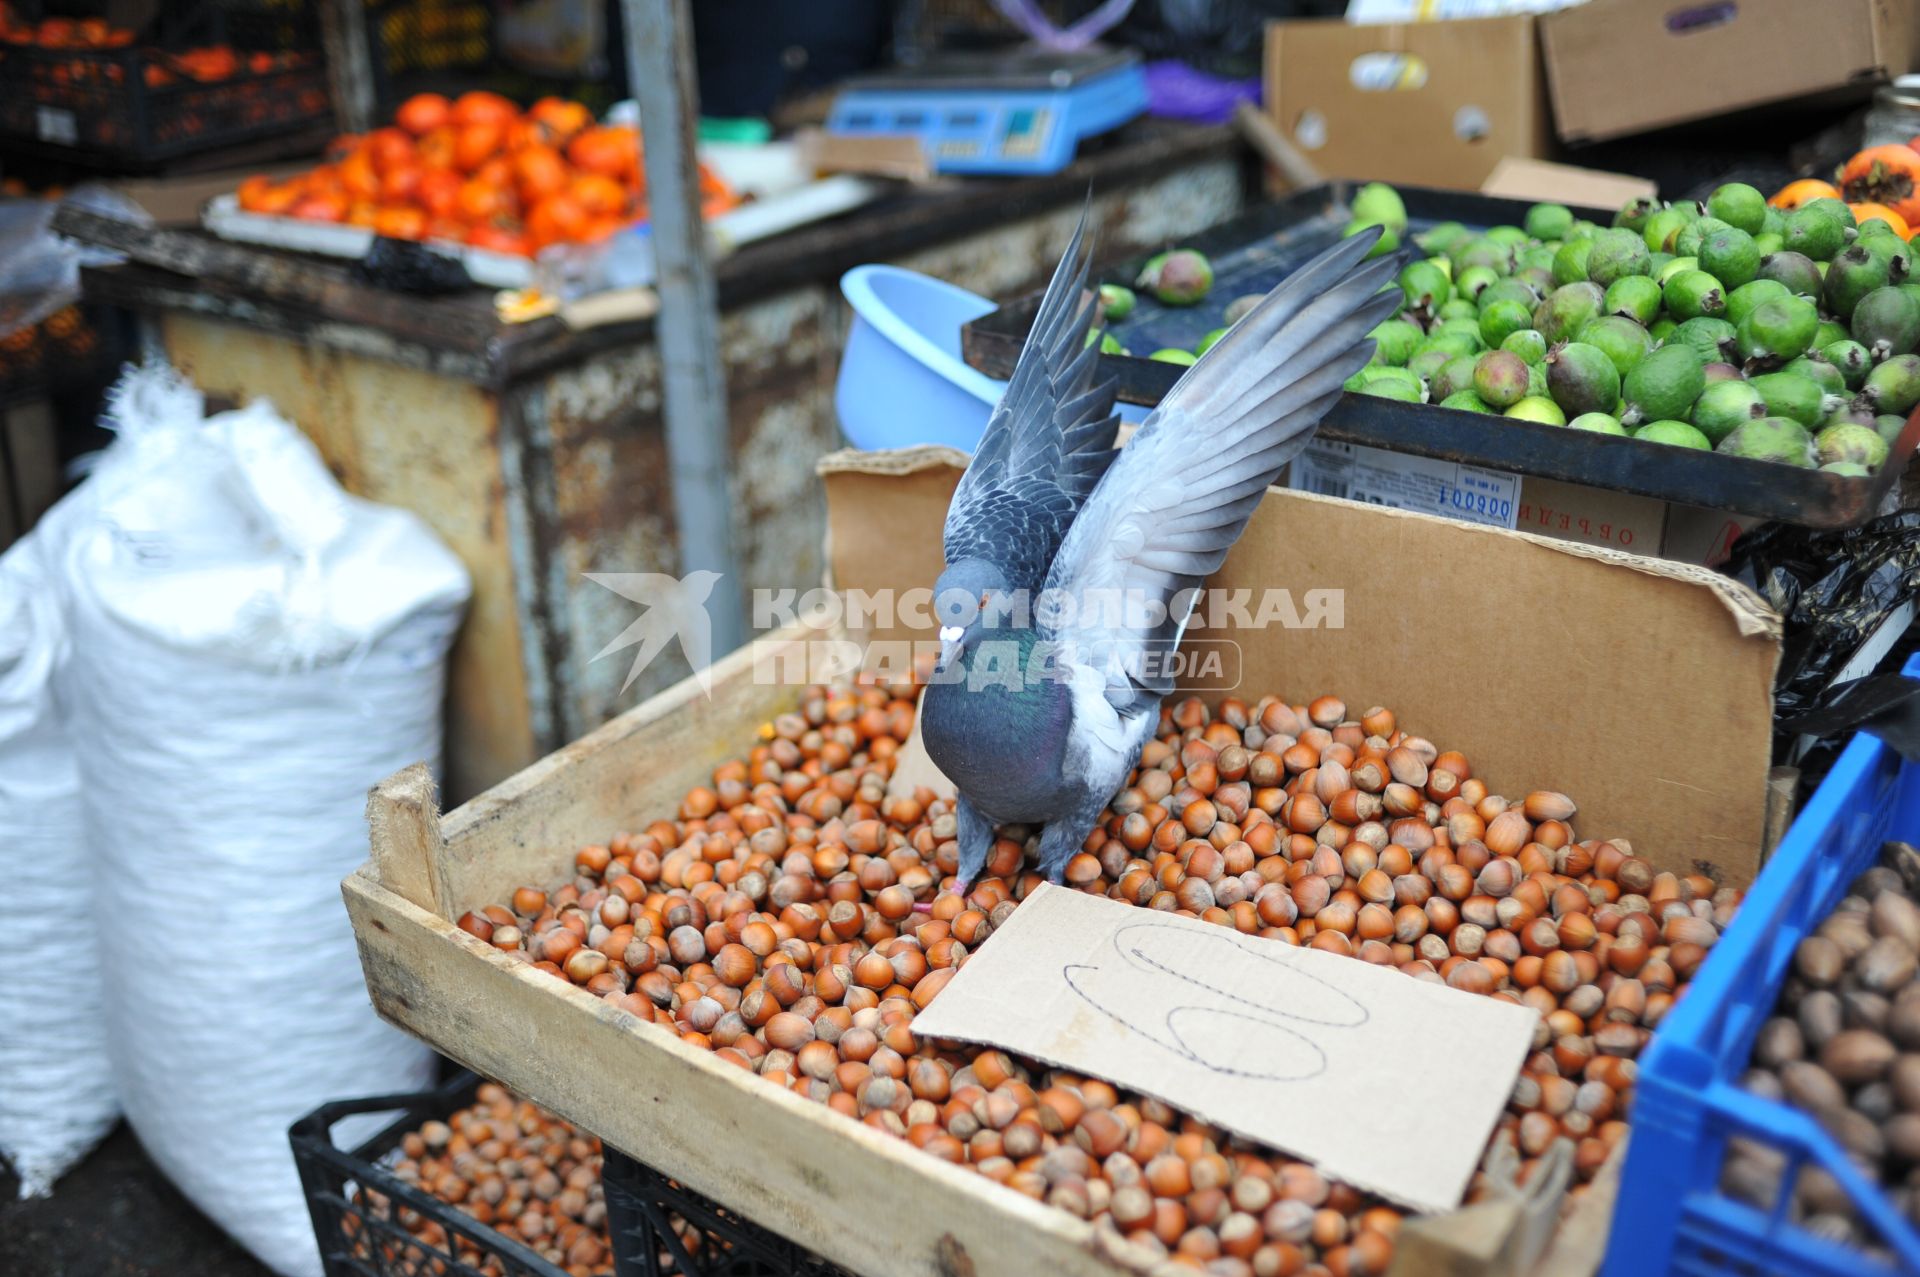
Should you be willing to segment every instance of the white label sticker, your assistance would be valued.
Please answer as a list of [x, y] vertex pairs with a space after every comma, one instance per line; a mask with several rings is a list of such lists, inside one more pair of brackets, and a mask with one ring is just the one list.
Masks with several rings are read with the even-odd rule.
[[42, 106], [36, 108], [36, 130], [39, 138], [44, 141], [62, 144], [76, 143], [78, 137], [76, 116], [70, 111]]
[[1520, 484], [1517, 475], [1436, 459], [1408, 455], [1357, 445], [1316, 440], [1291, 464], [1288, 486], [1313, 493], [1511, 529], [1515, 528]]

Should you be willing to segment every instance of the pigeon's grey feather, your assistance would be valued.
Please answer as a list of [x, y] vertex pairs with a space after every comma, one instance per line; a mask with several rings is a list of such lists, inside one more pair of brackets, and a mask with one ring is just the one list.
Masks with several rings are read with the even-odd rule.
[[1123, 716], [1167, 694], [1172, 680], [1146, 654], [1172, 651], [1191, 613], [1192, 590], [1220, 566], [1272, 480], [1304, 446], [1348, 378], [1371, 358], [1370, 330], [1395, 310], [1399, 290], [1381, 291], [1401, 266], [1396, 257], [1364, 262], [1377, 234], [1354, 235], [1314, 259], [1261, 302], [1185, 373], [1104, 476], [1065, 537], [1047, 579], [1045, 590], [1084, 600], [1109, 590], [1131, 603], [1144, 599], [1166, 605], [1163, 617], [1085, 605], [1047, 634], [1106, 676], [1105, 697]]
[[951, 502], [944, 529], [946, 563], [978, 558], [999, 566], [1010, 589], [1037, 591], [1075, 515], [1113, 460], [1118, 420], [1113, 414], [1115, 383], [1093, 384], [1100, 352], [1086, 340], [1097, 310], [1097, 299], [1086, 290], [1091, 254], [1087, 231], [1088, 211], [1083, 209], [1079, 224], [1047, 288], [1010, 383]]

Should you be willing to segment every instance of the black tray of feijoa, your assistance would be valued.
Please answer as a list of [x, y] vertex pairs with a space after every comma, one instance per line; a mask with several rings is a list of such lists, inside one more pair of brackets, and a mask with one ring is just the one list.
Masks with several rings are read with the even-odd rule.
[[[1321, 422], [1320, 438], [1580, 484], [1817, 528], [1851, 528], [1878, 514], [1920, 442], [1920, 412], [1914, 413], [1875, 475], [1856, 477], [1472, 412], [1347, 392]], [[1267, 291], [1339, 238], [1348, 221], [1347, 199], [1357, 184], [1339, 181], [1295, 192], [1167, 246], [1197, 249], [1211, 260], [1215, 280], [1205, 300], [1192, 307], [1168, 307], [1142, 291], [1132, 314], [1109, 328], [1132, 351], [1194, 347], [1208, 331], [1224, 326], [1224, 309], [1236, 296]], [[1040, 302], [1038, 291], [1012, 300], [962, 328], [962, 353], [969, 366], [996, 378], [1009, 378]], [[1409, 212], [1409, 237], [1448, 220], [1476, 229], [1522, 223], [1530, 202], [1411, 186], [1396, 186]], [[1155, 406], [1185, 370], [1181, 366], [1134, 355], [1102, 355], [1101, 375], [1117, 380], [1121, 402]], [[1132, 285], [1147, 256], [1096, 269], [1099, 281]], [[1608, 226], [1615, 210], [1575, 207], [1574, 216]]]

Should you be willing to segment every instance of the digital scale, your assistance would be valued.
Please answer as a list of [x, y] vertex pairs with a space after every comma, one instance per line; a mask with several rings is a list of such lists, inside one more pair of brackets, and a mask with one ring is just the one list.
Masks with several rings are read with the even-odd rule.
[[909, 136], [918, 139], [935, 173], [1042, 175], [1058, 172], [1071, 162], [1081, 140], [1109, 131], [1145, 112], [1149, 97], [1138, 53], [1095, 46], [1065, 55], [1028, 47], [999, 52], [941, 55], [913, 69], [856, 78], [845, 83], [827, 118], [827, 132], [840, 137]]

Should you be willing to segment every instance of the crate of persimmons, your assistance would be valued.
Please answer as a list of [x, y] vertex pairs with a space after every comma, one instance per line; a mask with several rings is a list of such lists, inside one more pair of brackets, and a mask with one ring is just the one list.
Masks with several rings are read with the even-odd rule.
[[[398, 239], [445, 242], [521, 259], [552, 245], [594, 243], [647, 218], [648, 206], [640, 133], [629, 125], [600, 123], [579, 103], [548, 96], [524, 109], [499, 94], [476, 90], [451, 99], [427, 92], [401, 104], [392, 125], [335, 140], [321, 165], [278, 181], [260, 174], [243, 180], [232, 201], [241, 213], [280, 222], [355, 228], [362, 234], [323, 240], [295, 234], [283, 240], [288, 246], [355, 256], [367, 246], [367, 232]], [[704, 164], [700, 176], [705, 214], [710, 218], [737, 206], [740, 196]]]

